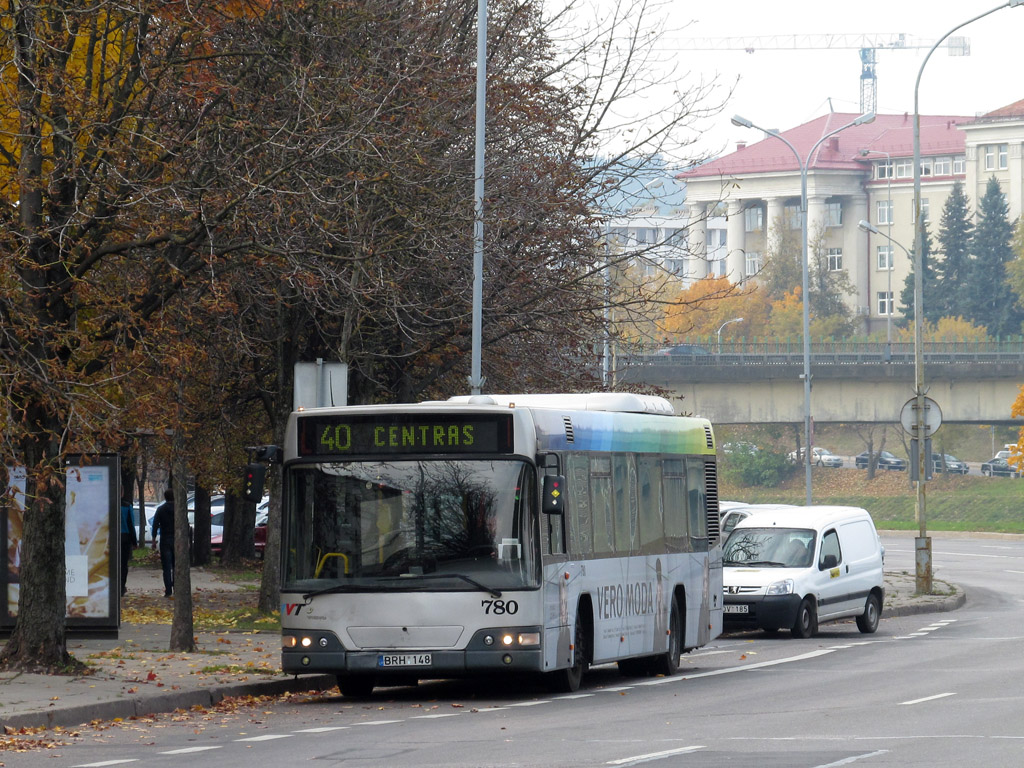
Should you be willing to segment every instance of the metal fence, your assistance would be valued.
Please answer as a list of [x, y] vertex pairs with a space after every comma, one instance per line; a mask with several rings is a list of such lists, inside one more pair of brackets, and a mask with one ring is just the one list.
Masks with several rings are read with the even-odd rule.
[[[620, 350], [620, 358], [625, 362], [635, 361], [647, 365], [671, 365], [683, 363], [690, 365], [790, 365], [802, 363], [804, 356], [802, 340], [737, 339], [719, 342], [714, 338], [686, 338], [660, 347], [635, 348], [631, 351]], [[915, 346], [913, 342], [884, 342], [852, 339], [840, 340], [825, 339], [810, 342], [810, 361], [815, 364], [854, 365], [869, 363], [887, 363], [912, 366], [915, 361]], [[1024, 361], [1024, 336], [1014, 338], [981, 341], [969, 340], [923, 341], [922, 355], [926, 363], [972, 364], [1017, 363]]]

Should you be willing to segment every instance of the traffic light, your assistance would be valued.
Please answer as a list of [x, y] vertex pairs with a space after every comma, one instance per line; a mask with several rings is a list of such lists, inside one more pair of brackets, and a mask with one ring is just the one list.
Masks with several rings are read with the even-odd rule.
[[265, 479], [267, 468], [266, 464], [255, 462], [247, 465], [245, 472], [244, 493], [244, 497], [247, 501], [254, 502], [259, 502], [262, 498]]

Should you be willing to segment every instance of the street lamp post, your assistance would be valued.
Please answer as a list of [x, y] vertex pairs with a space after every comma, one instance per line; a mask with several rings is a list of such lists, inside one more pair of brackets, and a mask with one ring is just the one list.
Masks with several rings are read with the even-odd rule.
[[806, 158], [802, 158], [793, 144], [777, 131], [765, 129], [738, 115], [734, 116], [731, 121], [733, 125], [748, 128], [754, 128], [782, 141], [793, 153], [797, 160], [801, 176], [802, 275], [803, 336], [804, 431], [805, 435], [805, 451], [804, 456], [806, 505], [812, 505], [812, 461], [810, 395], [811, 385], [810, 364], [809, 315], [809, 254], [807, 208], [807, 187], [808, 165], [820, 145], [833, 136], [850, 127], [872, 122], [876, 116], [871, 112], [860, 116], [854, 120], [824, 135], [813, 145]]
[[1003, 8], [1024, 5], [1024, 0], [1009, 0], [955, 26], [938, 39], [925, 55], [917, 75], [914, 88], [913, 161], [915, 232], [913, 261], [914, 265], [914, 285], [915, 307], [914, 330], [915, 358], [915, 433], [919, 443], [918, 461], [919, 461], [915, 511], [919, 529], [919, 535], [915, 542], [916, 590], [920, 593], [930, 593], [932, 589], [932, 571], [931, 540], [927, 535], [926, 514], [926, 452], [924, 448], [925, 422], [925, 397], [921, 310], [923, 306], [923, 260], [924, 226], [921, 214], [921, 171], [919, 88], [924, 69], [932, 54], [941, 43], [955, 31]]
[[892, 226], [894, 214], [892, 192], [892, 179], [894, 174], [891, 153], [879, 150], [864, 149], [859, 153], [865, 157], [869, 154], [878, 154], [885, 155], [888, 170], [887, 177], [887, 202], [888, 212], [887, 216], [888, 232], [887, 238], [890, 242], [889, 258], [887, 265], [886, 341], [885, 359], [887, 363], [891, 360], [892, 328], [891, 321], [894, 302], [892, 292], [892, 272], [894, 267], [891, 248], [892, 238]]
[[718, 353], [721, 354], [721, 335], [723, 328], [732, 323], [742, 322], [744, 318], [742, 317], [736, 317], [728, 320], [721, 324], [717, 331], [717, 345]]

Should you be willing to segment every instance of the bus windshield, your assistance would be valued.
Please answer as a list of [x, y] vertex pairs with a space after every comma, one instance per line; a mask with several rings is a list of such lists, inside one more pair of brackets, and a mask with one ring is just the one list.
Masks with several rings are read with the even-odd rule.
[[448, 460], [352, 461], [290, 466], [286, 482], [289, 513], [286, 533], [284, 589], [309, 592], [378, 589], [479, 589], [494, 590], [535, 586], [539, 583], [535, 541], [535, 470], [522, 460]]

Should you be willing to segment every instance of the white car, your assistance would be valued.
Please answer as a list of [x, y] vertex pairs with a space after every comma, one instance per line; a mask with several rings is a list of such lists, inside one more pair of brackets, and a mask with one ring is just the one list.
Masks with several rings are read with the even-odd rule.
[[[814, 446], [811, 453], [812, 459], [812, 464], [823, 467], [840, 468], [843, 466], [843, 459], [826, 448], [818, 446]], [[802, 462], [805, 454], [805, 449], [801, 449], [799, 452], [795, 451], [789, 453], [787, 457], [791, 462]]]

